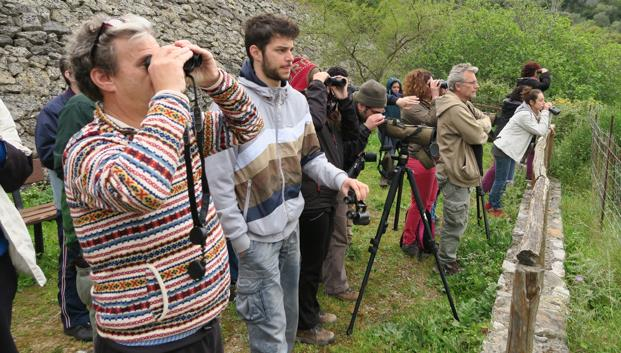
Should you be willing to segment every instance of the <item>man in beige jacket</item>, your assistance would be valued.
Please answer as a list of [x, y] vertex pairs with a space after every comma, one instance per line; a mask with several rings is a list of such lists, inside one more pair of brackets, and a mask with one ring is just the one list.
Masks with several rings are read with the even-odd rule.
[[478, 85], [476, 77], [479, 68], [466, 64], [457, 64], [451, 70], [448, 77], [449, 92], [435, 100], [435, 113], [437, 117], [438, 144], [440, 149], [440, 160], [437, 166], [437, 179], [443, 195], [443, 214], [444, 219], [441, 234], [439, 258], [447, 274], [451, 275], [460, 271], [457, 261], [457, 251], [460, 239], [466, 228], [468, 220], [469, 198], [470, 187], [474, 187], [480, 183], [480, 176], [474, 152], [471, 145], [479, 145], [486, 142], [491, 128], [491, 122], [489, 117], [479, 110], [469, 101], [476, 96]]

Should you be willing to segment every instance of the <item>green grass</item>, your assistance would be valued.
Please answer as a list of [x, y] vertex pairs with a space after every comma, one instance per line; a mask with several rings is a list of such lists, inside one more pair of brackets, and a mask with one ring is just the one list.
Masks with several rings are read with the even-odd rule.
[[568, 326], [568, 338], [570, 351], [579, 353], [588, 352], [608, 353], [619, 352], [621, 344], [621, 229], [610, 222], [606, 222], [603, 229], [599, 230], [599, 214], [593, 206], [596, 202], [589, 191], [581, 192], [564, 192], [562, 205], [564, 230], [567, 254], [566, 266], [567, 272], [567, 282], [571, 296]]

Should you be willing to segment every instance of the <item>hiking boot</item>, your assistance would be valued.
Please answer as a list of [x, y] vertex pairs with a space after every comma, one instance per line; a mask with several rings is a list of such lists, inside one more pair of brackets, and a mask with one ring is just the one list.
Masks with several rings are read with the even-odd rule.
[[411, 257], [419, 257], [421, 252], [419, 248], [415, 242], [413, 243], [408, 245], [402, 244], [401, 246], [401, 250], [407, 255]]
[[488, 212], [491, 216], [499, 218], [503, 218], [507, 216], [505, 212], [501, 209], [495, 209], [493, 208], [488, 211]]
[[[445, 275], [450, 276], [458, 273], [462, 271], [457, 262], [458, 261], [453, 261], [442, 265]], [[433, 270], [434, 272], [438, 273], [437, 267], [434, 267]]]
[[320, 324], [329, 324], [333, 323], [337, 321], [337, 316], [334, 314], [330, 313], [320, 312], [319, 315], [319, 320]]
[[356, 301], [359, 295], [358, 291], [355, 291], [350, 288], [348, 288], [348, 289], [342, 292], [334, 294], [328, 294], [330, 295], [346, 301]]
[[89, 324], [80, 325], [64, 329], [64, 334], [73, 337], [78, 340], [86, 342], [89, 342], [93, 340], [93, 336], [92, 329]]
[[297, 333], [296, 340], [303, 343], [317, 345], [327, 345], [335, 341], [335, 337], [334, 333], [328, 330], [324, 329], [319, 325], [318, 325], [313, 328], [308, 330], [302, 330], [298, 329]]

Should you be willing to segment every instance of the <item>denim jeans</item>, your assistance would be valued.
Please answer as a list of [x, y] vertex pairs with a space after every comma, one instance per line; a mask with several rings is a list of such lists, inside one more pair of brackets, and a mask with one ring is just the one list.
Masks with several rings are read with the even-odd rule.
[[513, 170], [515, 165], [515, 161], [508, 157], [496, 157], [495, 163], [496, 165], [496, 169], [494, 181], [490, 193], [489, 198], [491, 206], [496, 209], [502, 209], [501, 198], [506, 187], [506, 184], [509, 179], [511, 171]]
[[239, 271], [237, 285], [236, 305], [238, 313], [247, 325], [251, 352], [280, 353], [292, 352], [298, 324], [298, 291], [300, 268], [299, 229], [297, 226], [293, 233], [281, 241], [269, 243], [251, 240], [249, 248], [238, 257]]

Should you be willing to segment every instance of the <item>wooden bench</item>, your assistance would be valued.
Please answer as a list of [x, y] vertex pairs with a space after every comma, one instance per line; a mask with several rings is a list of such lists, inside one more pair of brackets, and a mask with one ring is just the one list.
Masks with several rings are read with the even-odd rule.
[[[38, 256], [44, 253], [44, 244], [42, 223], [46, 221], [56, 220], [57, 224], [57, 230], [62, 225], [57, 218], [57, 211], [53, 202], [27, 208], [24, 208], [23, 201], [19, 190], [12, 192], [14, 202], [24, 221], [27, 226], [33, 225], [34, 229], [35, 243], [35, 251]], [[25, 182], [23, 187], [39, 182], [44, 181], [45, 179], [41, 163], [39, 159], [33, 159], [33, 172]]]

